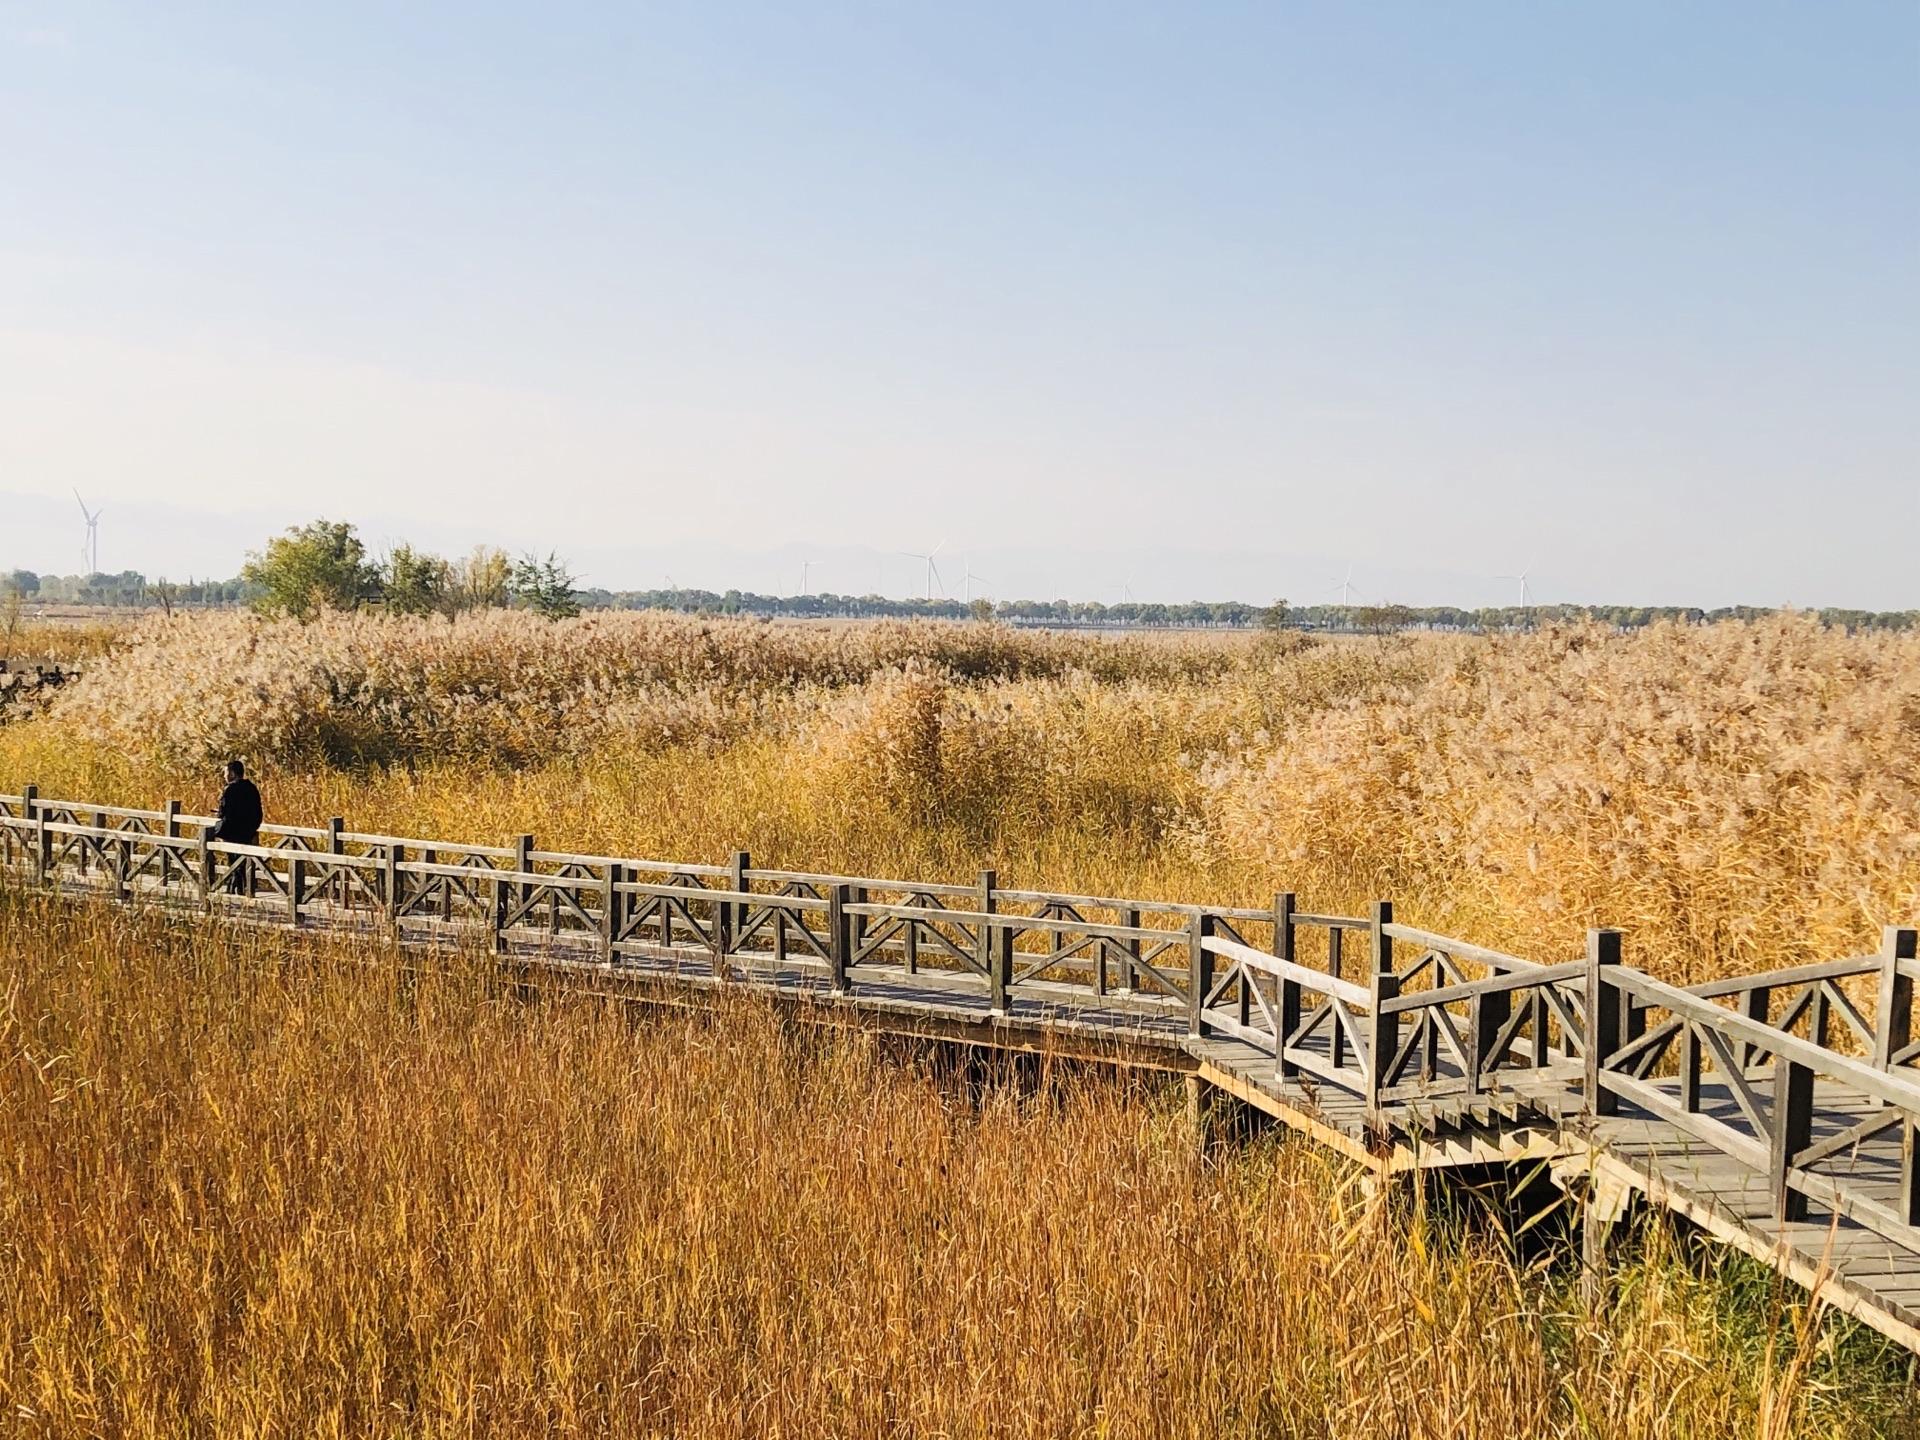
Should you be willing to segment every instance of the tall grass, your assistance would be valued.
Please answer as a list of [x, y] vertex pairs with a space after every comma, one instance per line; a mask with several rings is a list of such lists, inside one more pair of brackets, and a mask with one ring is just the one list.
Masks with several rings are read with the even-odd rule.
[[609, 615], [553, 625], [520, 614], [447, 622], [335, 616], [307, 626], [195, 615], [149, 626], [65, 694], [52, 717], [0, 730], [0, 781], [145, 804], [171, 793], [206, 804], [216, 761], [237, 752], [256, 762], [276, 816], [485, 841], [526, 830], [565, 848], [712, 860], [744, 846], [766, 863], [967, 879], [987, 862], [1020, 883], [1248, 904], [1292, 888], [1318, 909], [1392, 897], [1416, 923], [1547, 959], [1574, 955], [1589, 925], [1625, 927], [1633, 963], [1678, 980], [1863, 952], [1920, 903], [1920, 636], [1848, 634], [1785, 616], [1751, 624], [1316, 644], [1304, 638], [1119, 641], [938, 624], [819, 628]]
[[240, 930], [0, 894], [0, 1423], [22, 1433], [284, 1435], [654, 1434], [683, 1436], [1110, 1435], [1698, 1436], [1902, 1433], [1901, 1372], [1869, 1338], [1777, 1317], [1786, 1345], [1769, 1355], [1752, 1312], [1728, 1321], [1724, 1289], [1662, 1252], [1639, 1260], [1598, 1310], [1582, 1310], [1552, 1274], [1518, 1264], [1496, 1240], [1437, 1223], [1406, 1201], [1366, 1196], [1345, 1166], [1304, 1146], [1271, 1140], [1201, 1158], [1181, 1138], [1177, 1106], [1161, 1091], [1045, 1068], [1036, 1081], [960, 1079], [855, 1035], [814, 1031], [750, 1003], [663, 1019], [584, 995], [504, 993], [483, 956], [409, 976], [381, 944]]

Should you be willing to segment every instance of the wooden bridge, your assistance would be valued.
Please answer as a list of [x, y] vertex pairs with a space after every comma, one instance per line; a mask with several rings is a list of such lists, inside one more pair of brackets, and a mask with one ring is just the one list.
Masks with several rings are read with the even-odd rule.
[[729, 986], [757, 991], [821, 1020], [989, 1047], [1174, 1071], [1235, 1096], [1379, 1173], [1541, 1162], [1583, 1200], [1592, 1238], [1636, 1195], [1764, 1261], [1881, 1332], [1920, 1352], [1920, 1077], [1913, 1026], [1916, 930], [1889, 926], [1879, 952], [1678, 989], [1624, 964], [1619, 931], [1591, 931], [1583, 956], [1519, 958], [1405, 925], [1384, 900], [1359, 917], [1304, 912], [1287, 892], [1257, 910], [1003, 888], [991, 870], [965, 885], [762, 869], [743, 853], [709, 866], [543, 851], [529, 835], [500, 848], [321, 828], [266, 826], [257, 847], [209, 841], [210, 817], [43, 798], [0, 794], [0, 883], [189, 908], [300, 928], [378, 929], [410, 947], [483, 942], [521, 970], [669, 1000]]

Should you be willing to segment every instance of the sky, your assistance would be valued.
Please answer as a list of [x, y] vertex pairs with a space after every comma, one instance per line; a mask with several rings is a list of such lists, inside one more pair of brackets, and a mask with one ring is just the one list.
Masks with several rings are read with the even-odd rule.
[[1369, 600], [1477, 604], [1516, 600], [1521, 569], [1539, 601], [1920, 607], [1920, 5], [1719, 3], [832, 4], [109, 4], [0, 0], [0, 568], [78, 571], [84, 527], [72, 491], [99, 509], [102, 569], [226, 576], [270, 533], [316, 516], [354, 520], [371, 543], [558, 551], [592, 584], [798, 590], [918, 592], [937, 543], [942, 589], [1025, 597], [1336, 600], [1344, 577]]

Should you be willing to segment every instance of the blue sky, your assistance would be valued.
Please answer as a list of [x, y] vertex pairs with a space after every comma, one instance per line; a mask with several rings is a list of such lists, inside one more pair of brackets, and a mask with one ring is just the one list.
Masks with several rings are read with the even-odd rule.
[[815, 587], [906, 591], [918, 572], [895, 553], [945, 540], [1003, 593], [1318, 599], [1349, 565], [1367, 594], [1410, 602], [1499, 600], [1529, 559], [1542, 599], [1920, 606], [1920, 7], [1905, 4], [973, 5], [124, 6], [0, 1], [0, 566], [77, 569], [76, 486], [101, 506], [104, 567], [229, 573], [264, 533], [316, 514], [357, 519], [372, 539], [558, 548], [598, 582], [796, 588], [799, 557], [816, 556]]

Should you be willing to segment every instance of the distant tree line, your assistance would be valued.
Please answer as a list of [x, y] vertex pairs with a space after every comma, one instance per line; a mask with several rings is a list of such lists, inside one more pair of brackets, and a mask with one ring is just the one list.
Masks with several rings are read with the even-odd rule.
[[94, 604], [124, 607], [159, 605], [163, 589], [174, 603], [195, 606], [218, 606], [245, 603], [250, 587], [239, 577], [225, 580], [189, 580], [181, 584], [149, 579], [139, 571], [77, 575], [39, 574], [31, 570], [17, 569], [0, 574], [0, 592], [41, 604], [85, 605]]
[[269, 539], [261, 550], [250, 553], [240, 575], [230, 580], [173, 582], [130, 571], [117, 576], [55, 577], [18, 569], [0, 576], [0, 594], [43, 604], [91, 604], [162, 609], [246, 605], [265, 613], [307, 619], [322, 610], [381, 609], [392, 613], [453, 615], [472, 610], [518, 606], [555, 619], [580, 613], [575, 577], [555, 555], [511, 558], [503, 551], [485, 546], [453, 561], [402, 543], [380, 556], [371, 555], [352, 524], [319, 519]]
[[[27, 602], [161, 608], [248, 605], [264, 612], [306, 617], [323, 608], [454, 615], [479, 608], [516, 607], [557, 618], [587, 609], [664, 610], [687, 614], [830, 619], [910, 618], [995, 620], [1014, 625], [1124, 629], [1292, 629], [1381, 634], [1407, 630], [1498, 632], [1585, 621], [1633, 630], [1661, 620], [1695, 624], [1757, 619], [1777, 612], [1768, 607], [1694, 607], [1614, 605], [1454, 606], [1249, 604], [1241, 601], [1147, 602], [913, 599], [827, 593], [781, 595], [683, 588], [632, 590], [584, 588], [557, 555], [509, 557], [503, 550], [484, 546], [453, 560], [400, 543], [383, 555], [371, 555], [352, 524], [318, 520], [269, 539], [233, 579], [172, 582], [128, 571], [115, 575], [51, 576], [18, 569], [0, 576], [0, 595], [17, 595]], [[1882, 612], [1831, 608], [1808, 612], [1826, 624], [1851, 630], [1920, 630], [1920, 610]]]
[[[1625, 630], [1662, 621], [1702, 624], [1731, 619], [1753, 620], [1778, 612], [1772, 607], [1695, 607], [1603, 605], [1548, 605], [1492, 607], [1373, 605], [1291, 605], [1283, 599], [1261, 606], [1238, 601], [1150, 602], [933, 600], [825, 593], [781, 597], [737, 590], [721, 592], [687, 588], [620, 591], [592, 588], [580, 592], [581, 603], [588, 608], [672, 610], [687, 613], [795, 618], [885, 618], [994, 619], [1013, 624], [1128, 629], [1153, 628], [1216, 629], [1288, 628], [1376, 634], [1409, 629], [1469, 632], [1510, 631], [1589, 620]], [[1806, 612], [1829, 624], [1851, 629], [1920, 630], [1920, 610], [1881, 612], [1833, 608]]]

